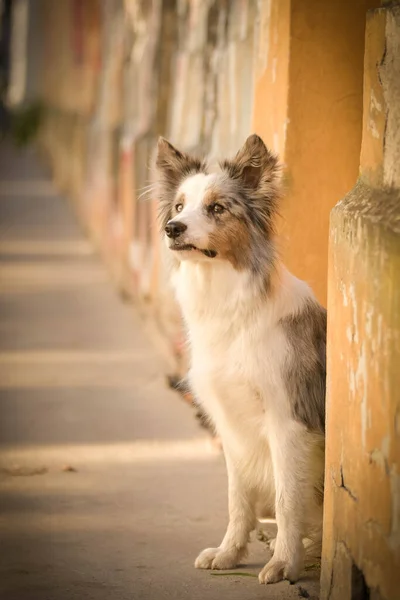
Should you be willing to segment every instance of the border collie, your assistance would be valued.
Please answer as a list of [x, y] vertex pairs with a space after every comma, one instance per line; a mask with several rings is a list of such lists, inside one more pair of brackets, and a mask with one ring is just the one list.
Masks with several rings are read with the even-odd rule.
[[160, 226], [172, 259], [172, 282], [185, 320], [191, 353], [190, 386], [221, 437], [228, 472], [229, 522], [226, 533], [219, 546], [203, 550], [195, 561], [195, 567], [205, 569], [231, 569], [238, 565], [245, 555], [250, 533], [254, 530], [258, 518], [275, 515], [278, 535], [271, 545], [272, 557], [259, 574], [260, 583], [273, 583], [285, 578], [293, 582], [299, 578], [307, 550], [320, 551], [322, 532], [326, 355], [326, 312], [317, 301], [308, 285], [288, 272], [280, 261], [276, 247], [274, 224], [280, 198], [280, 169], [277, 158], [257, 135], [251, 135], [233, 159], [222, 161], [217, 169], [211, 170], [206, 162], [179, 151], [163, 138], [159, 139], [156, 163]]

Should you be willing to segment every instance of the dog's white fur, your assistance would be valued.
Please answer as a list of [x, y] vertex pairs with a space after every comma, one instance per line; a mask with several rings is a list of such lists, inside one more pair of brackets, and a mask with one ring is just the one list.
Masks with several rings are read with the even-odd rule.
[[[229, 491], [229, 524], [224, 538], [218, 547], [205, 549], [194, 562], [197, 568], [229, 569], [235, 567], [245, 555], [250, 532], [255, 528], [257, 517], [276, 515], [278, 530], [273, 556], [260, 573], [259, 580], [263, 583], [277, 582], [284, 577], [296, 581], [303, 567], [305, 537], [320, 543], [322, 507], [316, 497], [315, 488], [323, 470], [323, 434], [307, 430], [305, 425], [293, 418], [290, 404], [282, 377], [282, 366], [290, 350], [285, 332], [279, 323], [286, 317], [299, 313], [313, 295], [309, 287], [291, 274], [282, 266], [278, 266], [273, 295], [262, 298], [250, 271], [238, 271], [227, 261], [207, 258], [200, 251], [177, 252], [179, 261], [173, 275], [173, 284], [187, 325], [191, 354], [190, 384], [198, 401], [202, 404], [214, 423], [222, 441], [228, 471]], [[214, 175], [200, 173], [186, 177], [178, 188], [176, 196], [185, 195], [185, 205], [178, 218], [187, 225], [187, 242], [201, 248], [206, 247], [211, 225], [204, 217], [201, 207], [206, 190], [212, 186]]]

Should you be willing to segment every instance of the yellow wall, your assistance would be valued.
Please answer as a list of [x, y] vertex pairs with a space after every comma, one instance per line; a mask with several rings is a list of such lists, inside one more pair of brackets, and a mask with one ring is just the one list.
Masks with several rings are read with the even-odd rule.
[[400, 137], [398, 124], [400, 116], [399, 92], [400, 55], [398, 51], [400, 32], [400, 4], [394, 7], [372, 11], [367, 20], [364, 89], [364, 117], [360, 179], [352, 190], [332, 212], [330, 228], [328, 317], [328, 359], [324, 533], [321, 582], [321, 600], [357, 600], [367, 598], [383, 600], [398, 600], [400, 585], [400, 337]]
[[[267, 33], [259, 29], [265, 40], [267, 59], [262, 69], [258, 63], [253, 125], [255, 129], [280, 156], [286, 167], [286, 196], [282, 206], [281, 243], [283, 260], [291, 271], [311, 284], [321, 302], [326, 305], [328, 229], [329, 212], [336, 203], [354, 184], [358, 175], [362, 122], [362, 84], [365, 19], [367, 10], [377, 3], [370, 0], [323, 2], [319, 0], [275, 0], [271, 3], [269, 25], [264, 20]], [[263, 3], [264, 11], [269, 3]]]

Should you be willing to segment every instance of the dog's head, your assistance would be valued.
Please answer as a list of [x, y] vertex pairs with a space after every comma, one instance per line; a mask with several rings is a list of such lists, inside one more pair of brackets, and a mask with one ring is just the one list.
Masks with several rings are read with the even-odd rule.
[[221, 162], [219, 173], [209, 173], [205, 162], [181, 152], [164, 139], [160, 137], [156, 163], [159, 182], [159, 212], [161, 227], [169, 247], [180, 260], [211, 261], [218, 259], [228, 261], [238, 270], [259, 267], [272, 236], [274, 219], [279, 195], [279, 167], [277, 157], [269, 151], [259, 136], [251, 135], [233, 159]]

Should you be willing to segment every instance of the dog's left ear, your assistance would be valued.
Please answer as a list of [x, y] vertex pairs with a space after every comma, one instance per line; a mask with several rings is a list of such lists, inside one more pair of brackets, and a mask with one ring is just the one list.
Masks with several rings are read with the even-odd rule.
[[224, 161], [220, 166], [227, 171], [231, 177], [241, 179], [244, 185], [251, 191], [258, 191], [262, 193], [262, 187], [268, 188], [272, 184], [276, 184], [279, 176], [279, 166], [278, 159], [266, 146], [262, 140], [258, 135], [252, 134], [246, 141], [233, 160]]

